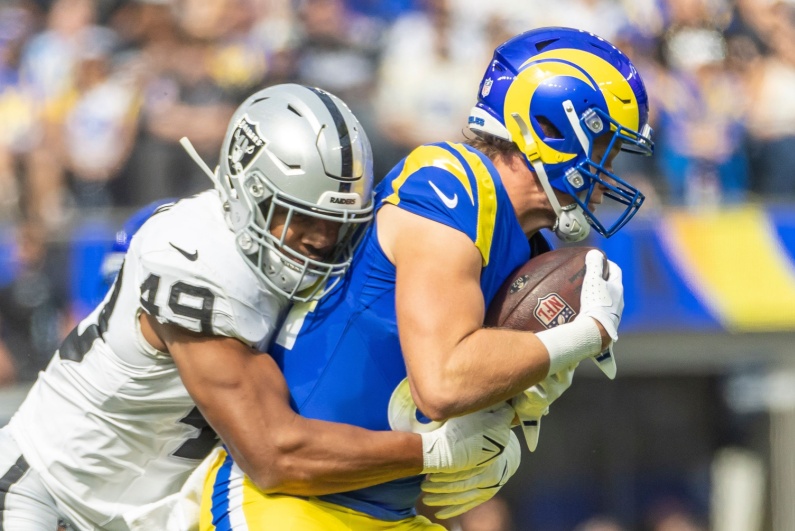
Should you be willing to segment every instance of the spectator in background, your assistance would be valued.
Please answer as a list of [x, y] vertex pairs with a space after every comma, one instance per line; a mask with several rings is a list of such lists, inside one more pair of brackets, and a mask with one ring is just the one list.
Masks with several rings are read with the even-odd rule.
[[[749, 88], [749, 98], [753, 103], [748, 110], [748, 125], [750, 136], [750, 151], [753, 173], [752, 190], [769, 198], [782, 199], [795, 199], [795, 112], [795, 19], [795, 4], [778, 0], [763, 2], [756, 0], [746, 0], [740, 4], [754, 38], [745, 34], [738, 35], [735, 39], [740, 64]], [[765, 45], [766, 51], [759, 46], [760, 40]]]
[[24, 171], [26, 158], [34, 142], [37, 133], [35, 107], [32, 99], [21, 83], [19, 68], [22, 47], [33, 31], [37, 13], [30, 4], [22, 2], [10, 2], [0, 7], [0, 122], [3, 126], [0, 130], [0, 219], [7, 219], [20, 214], [20, 196], [23, 191], [19, 183], [21, 179], [20, 170]]
[[276, 84], [288, 81], [292, 78], [293, 66], [292, 61], [291, 48], [295, 46], [298, 40], [297, 18], [292, 0], [249, 0], [253, 10], [251, 36], [267, 58], [267, 70], [263, 79], [268, 84]]
[[203, 155], [214, 156], [219, 148], [227, 122], [243, 94], [263, 83], [267, 72], [266, 54], [258, 47], [259, 41], [250, 37], [254, 21], [252, 5], [242, 0], [182, 0], [172, 3], [138, 0], [147, 18], [147, 26], [140, 36], [139, 52], [132, 59], [141, 75], [142, 104], [140, 129], [133, 156], [118, 195], [129, 205], [141, 205], [163, 196], [180, 197], [191, 194], [204, 187], [205, 179], [185, 155], [178, 142], [188, 131], [196, 147]]
[[17, 269], [13, 280], [7, 285], [0, 288], [0, 383], [27, 382], [35, 380], [38, 372], [46, 366], [52, 354], [73, 324], [68, 307], [68, 299], [63, 275], [57, 273], [60, 265], [49, 259], [45, 233], [42, 226], [34, 223], [26, 223], [18, 228], [16, 255]]
[[75, 84], [77, 65], [81, 51], [101, 35], [106, 34], [111, 30], [96, 25], [97, 12], [95, 0], [54, 0], [48, 13], [45, 30], [32, 38], [24, 49], [21, 61], [21, 76], [23, 85], [37, 108], [37, 134], [27, 170], [27, 209], [34, 219], [39, 219], [49, 226], [54, 226], [63, 221], [66, 214], [65, 205], [65, 178], [64, 167], [59, 150], [53, 147], [60, 145], [66, 114], [71, 108], [78, 90]]
[[321, 87], [339, 95], [346, 101], [350, 101], [355, 113], [357, 99], [367, 98], [374, 82], [379, 52], [381, 26], [373, 19], [355, 14], [347, 10], [343, 0], [299, 0], [297, 13], [301, 34], [295, 54], [295, 76], [299, 83]]
[[374, 122], [373, 93], [376, 82], [382, 44], [383, 21], [349, 10], [343, 0], [300, 0], [297, 4], [296, 14], [297, 28], [295, 47], [292, 51], [294, 68], [292, 75], [296, 82], [325, 89], [339, 95], [359, 118], [367, 131], [376, 156], [374, 162], [376, 179], [383, 177], [395, 161], [388, 139]]
[[112, 70], [112, 52], [116, 42], [116, 36], [109, 33], [95, 34], [83, 44], [76, 55], [74, 93], [64, 117], [61, 133], [54, 138], [59, 144], [63, 164], [67, 173], [76, 208], [113, 206], [110, 184], [118, 176], [132, 149], [137, 130], [137, 118], [139, 99], [137, 89], [126, 76], [119, 75]]
[[477, 93], [473, 90], [482, 74], [480, 65], [486, 63], [491, 48], [476, 20], [456, 16], [451, 0], [422, 0], [424, 9], [400, 16], [388, 33], [375, 96], [375, 110], [378, 127], [395, 146], [400, 158], [417, 145], [440, 138], [456, 141], [463, 139], [461, 118], [466, 116]]
[[534, 23], [541, 25], [562, 24], [564, 20], [566, 25], [592, 32], [612, 42], [616, 36], [616, 32], [626, 24], [626, 14], [619, 1], [613, 0], [560, 0], [553, 2], [536, 1], [537, 8], [534, 17]]
[[[749, 181], [747, 159], [744, 149], [745, 131], [745, 113], [748, 99], [741, 82], [726, 65], [726, 43], [720, 30], [707, 25], [714, 19], [705, 2], [690, 3], [680, 0], [669, 0], [673, 18], [671, 29], [665, 34], [663, 44], [664, 56], [670, 71], [660, 93], [661, 111], [658, 124], [663, 138], [659, 145], [658, 156], [666, 182], [669, 202], [697, 207], [742, 201], [746, 196]], [[695, 4], [701, 5], [703, 10], [696, 9]]]

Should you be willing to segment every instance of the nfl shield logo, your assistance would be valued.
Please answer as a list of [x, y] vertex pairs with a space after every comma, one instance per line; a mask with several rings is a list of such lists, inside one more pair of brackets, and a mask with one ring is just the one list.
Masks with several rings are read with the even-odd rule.
[[227, 151], [227, 157], [229, 166], [231, 173], [235, 176], [242, 174], [257, 157], [265, 143], [261, 135], [258, 130], [257, 124], [252, 122], [247, 115], [243, 115], [237, 123], [233, 132]]
[[484, 80], [483, 87], [481, 93], [482, 97], [485, 97], [489, 95], [493, 84], [493, 80], [492, 78], [488, 78]]
[[545, 328], [549, 329], [568, 322], [574, 317], [576, 312], [555, 292], [538, 300], [536, 307], [534, 311], [534, 316], [543, 324]]

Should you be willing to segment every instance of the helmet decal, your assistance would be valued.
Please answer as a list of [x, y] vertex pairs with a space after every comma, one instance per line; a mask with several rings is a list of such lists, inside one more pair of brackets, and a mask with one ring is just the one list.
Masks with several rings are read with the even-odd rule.
[[483, 87], [481, 91], [481, 95], [484, 97], [488, 96], [490, 94], [492, 85], [493, 85], [493, 79], [489, 78], [490, 79], [485, 80], [483, 84]]
[[582, 50], [572, 49], [560, 49], [553, 51], [542, 53], [532, 61], [540, 61], [549, 56], [553, 56], [557, 59], [567, 62], [573, 66], [578, 65], [578, 69], [595, 85], [595, 89], [601, 92], [613, 118], [627, 128], [635, 130], [639, 129], [640, 114], [637, 99], [632, 88], [625, 77], [618, 70], [603, 59], [591, 53]]
[[244, 114], [235, 125], [232, 134], [232, 139], [229, 143], [226, 156], [227, 156], [230, 173], [235, 176], [242, 175], [245, 171], [258, 156], [265, 143], [257, 128], [257, 124], [250, 120], [247, 114]]
[[[351, 136], [344, 118], [340, 110], [331, 98], [327, 92], [317, 88], [310, 87], [311, 91], [315, 92], [326, 107], [333, 119], [340, 145], [339, 149], [341, 161], [341, 168], [336, 177], [347, 180], [358, 178], [361, 174], [362, 168], [358, 168], [359, 173], [353, 174], [353, 157], [351, 140]], [[349, 191], [342, 184], [340, 191]]]

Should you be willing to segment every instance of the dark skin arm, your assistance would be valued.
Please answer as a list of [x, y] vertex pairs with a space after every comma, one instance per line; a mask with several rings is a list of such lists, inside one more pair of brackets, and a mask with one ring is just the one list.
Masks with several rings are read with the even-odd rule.
[[290, 408], [288, 387], [277, 365], [270, 356], [260, 353], [232, 338], [199, 335], [173, 325], [160, 323], [147, 314], [142, 314], [140, 320], [143, 335], [152, 346], [171, 355], [177, 365], [182, 381], [205, 418], [223, 440], [236, 462], [262, 491], [307, 496], [347, 491], [421, 473], [423, 466], [421, 437], [417, 434], [386, 431], [378, 432], [347, 425], [309, 419], [299, 416]]

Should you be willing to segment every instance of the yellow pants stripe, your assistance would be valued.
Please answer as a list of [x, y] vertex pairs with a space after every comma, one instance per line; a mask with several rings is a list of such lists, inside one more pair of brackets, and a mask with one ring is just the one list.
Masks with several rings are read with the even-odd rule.
[[290, 531], [444, 531], [444, 527], [432, 523], [425, 517], [417, 516], [397, 521], [379, 520], [360, 512], [313, 498], [266, 494], [257, 489], [227, 457], [226, 452], [221, 452], [208, 473], [202, 498], [200, 521], [200, 531], [262, 531], [267, 530]]

